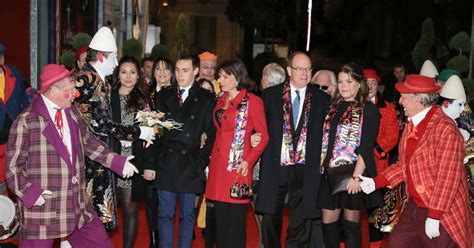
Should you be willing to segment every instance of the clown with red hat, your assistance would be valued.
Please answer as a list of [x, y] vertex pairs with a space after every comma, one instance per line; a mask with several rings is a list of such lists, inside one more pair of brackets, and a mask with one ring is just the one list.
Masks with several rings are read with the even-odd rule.
[[369, 194], [377, 188], [387, 187], [392, 188], [404, 182], [408, 193], [408, 202], [400, 217], [399, 221], [389, 236], [388, 247], [453, 247], [468, 248], [472, 247], [472, 220], [471, 209], [468, 202], [468, 188], [463, 160], [464, 156], [464, 142], [455, 123], [436, 105], [440, 88], [436, 83], [434, 78], [421, 75], [408, 75], [405, 81], [397, 83], [395, 87], [402, 94], [399, 103], [403, 106], [409, 121], [404, 130], [399, 145], [399, 154], [398, 161], [379, 174], [375, 179], [359, 176], [362, 180], [361, 188], [365, 193]]

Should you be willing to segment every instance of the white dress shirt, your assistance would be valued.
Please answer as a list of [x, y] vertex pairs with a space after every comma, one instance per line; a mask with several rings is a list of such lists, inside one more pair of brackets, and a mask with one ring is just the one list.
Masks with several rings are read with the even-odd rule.
[[61, 109], [63, 128], [63, 135], [62, 140], [66, 147], [68, 152], [69, 158], [72, 162], [72, 150], [71, 135], [68, 123], [64, 109], [62, 109], [57, 105], [42, 94], [41, 93], [41, 97], [42, 97], [44, 101], [54, 126], [55, 126], [57, 131], [58, 131], [59, 136], [61, 137], [61, 132], [57, 127], [55, 121], [55, 117], [57, 109]]
[[189, 94], [189, 89], [193, 86], [191, 85], [192, 86], [182, 87], [180, 85], [179, 90], [184, 89], [184, 91], [181, 95], [181, 99], [183, 103], [184, 103]]
[[291, 84], [290, 83], [291, 91], [291, 103], [293, 103], [294, 99], [298, 98], [297, 97], [296, 90], [299, 90], [300, 100], [299, 108], [298, 117], [295, 128], [296, 129], [299, 123], [300, 118], [302, 114], [304, 103], [305, 98], [305, 94], [307, 87], [307, 86], [304, 87], [300, 89], [298, 89]]
[[429, 111], [432, 107], [433, 106], [431, 106], [414, 115], [413, 117], [409, 118], [408, 119], [412, 121], [415, 128], [423, 119], [424, 119]]

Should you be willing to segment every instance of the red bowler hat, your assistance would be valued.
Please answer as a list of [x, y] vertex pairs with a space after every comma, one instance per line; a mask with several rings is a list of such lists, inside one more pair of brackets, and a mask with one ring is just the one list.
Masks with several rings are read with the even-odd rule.
[[378, 76], [376, 71], [372, 69], [364, 69], [363, 72], [364, 76], [366, 79], [371, 78], [373, 78], [379, 82], [381, 81], [381, 78]]
[[46, 64], [42, 69], [40, 77], [41, 83], [41, 87], [39, 91], [40, 93], [44, 93], [50, 86], [59, 81], [71, 75], [74, 71], [74, 70], [68, 71], [70, 70], [66, 69], [64, 65], [52, 64]]
[[421, 75], [413, 74], [411, 74], [406, 77], [405, 82], [400, 82], [396, 83], [395, 87], [398, 92], [403, 93], [434, 93], [438, 92], [441, 88], [441, 87], [437, 85], [435, 79], [433, 78]]

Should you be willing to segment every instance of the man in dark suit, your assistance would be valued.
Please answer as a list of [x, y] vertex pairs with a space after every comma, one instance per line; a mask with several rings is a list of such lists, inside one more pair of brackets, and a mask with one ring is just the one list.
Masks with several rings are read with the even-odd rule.
[[[156, 179], [155, 183], [158, 189], [159, 209], [159, 224], [160, 248], [172, 248], [176, 199], [179, 198], [180, 206], [180, 226], [178, 247], [191, 248], [195, 217], [194, 208], [196, 193], [202, 193], [204, 189], [205, 174], [203, 169], [208, 165], [215, 134], [215, 129], [212, 122], [212, 115], [215, 104], [215, 96], [194, 83], [195, 78], [199, 71], [199, 57], [193, 54], [183, 53], [178, 58], [176, 64], [176, 77], [178, 86], [172, 86], [161, 90], [157, 95], [156, 108], [166, 114], [166, 119], [172, 119], [183, 124], [182, 130], [164, 130], [162, 141], [158, 149], [155, 165], [156, 169]], [[208, 135], [204, 145], [201, 149], [201, 136], [204, 132]]]
[[260, 182], [256, 211], [263, 213], [262, 233], [264, 246], [274, 248], [281, 247], [280, 236], [282, 225], [282, 210], [286, 194], [288, 193], [289, 223], [285, 247], [307, 247], [309, 243], [309, 237], [311, 226], [311, 219], [320, 218], [320, 209], [315, 208], [320, 182], [320, 157], [323, 121], [330, 103], [330, 96], [310, 84], [312, 65], [309, 57], [304, 52], [295, 52], [289, 56], [287, 71], [290, 79], [282, 84], [266, 89], [262, 94], [270, 139], [261, 161]]

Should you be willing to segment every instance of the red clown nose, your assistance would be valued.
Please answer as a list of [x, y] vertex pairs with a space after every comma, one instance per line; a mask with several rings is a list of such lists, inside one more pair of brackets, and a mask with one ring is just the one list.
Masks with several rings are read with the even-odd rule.
[[80, 93], [78, 90], [75, 90], [73, 94], [73, 98], [75, 99], [79, 98], [81, 94]]

